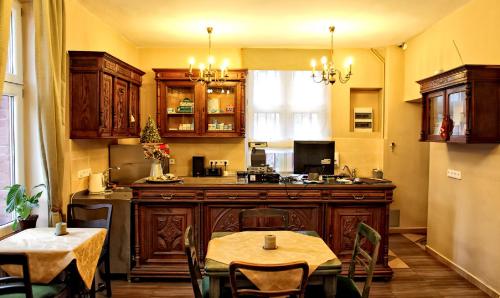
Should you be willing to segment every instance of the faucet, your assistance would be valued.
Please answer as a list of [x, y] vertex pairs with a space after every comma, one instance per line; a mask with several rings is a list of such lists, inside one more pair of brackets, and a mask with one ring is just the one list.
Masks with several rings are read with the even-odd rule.
[[357, 174], [357, 170], [358, 169], [354, 168], [351, 170], [348, 165], [344, 165], [343, 169], [341, 170], [346, 171], [347, 171], [348, 176], [352, 179], [356, 178]]

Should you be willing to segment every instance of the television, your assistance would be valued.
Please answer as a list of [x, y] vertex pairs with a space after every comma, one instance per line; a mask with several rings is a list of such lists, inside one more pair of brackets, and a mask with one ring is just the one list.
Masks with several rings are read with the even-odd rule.
[[299, 174], [318, 173], [321, 175], [334, 175], [334, 169], [335, 147], [335, 141], [294, 141], [294, 173]]

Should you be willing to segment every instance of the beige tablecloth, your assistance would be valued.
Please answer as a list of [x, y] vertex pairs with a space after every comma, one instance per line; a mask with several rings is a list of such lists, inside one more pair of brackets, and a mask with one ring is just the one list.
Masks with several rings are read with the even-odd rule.
[[[309, 236], [289, 231], [247, 231], [232, 234], [222, 237], [210, 240], [208, 247], [207, 258], [223, 263], [228, 264], [233, 261], [241, 261], [260, 264], [276, 264], [300, 261], [306, 261], [309, 267], [309, 274], [313, 273], [319, 265], [336, 258], [335, 255], [321, 238], [317, 237]], [[290, 271], [278, 273], [271, 273], [245, 270], [241, 272], [256, 286], [262, 290], [280, 290], [293, 288], [297, 288], [300, 283], [301, 270]], [[262, 248], [264, 243], [264, 236], [270, 234], [276, 235], [276, 239], [278, 248], [275, 250], [265, 250]]]
[[[106, 229], [96, 228], [68, 228], [68, 234], [63, 236], [54, 236], [55, 228], [36, 228], [26, 230], [0, 241], [0, 252], [23, 252], [27, 254], [29, 259], [30, 275], [32, 282], [39, 283], [49, 283], [70, 264], [73, 259], [76, 259], [77, 269], [86, 286], [90, 288], [95, 272], [97, 264], [106, 235]], [[22, 272], [20, 266], [11, 265], [2, 267], [8, 274], [12, 275], [21, 276]]]

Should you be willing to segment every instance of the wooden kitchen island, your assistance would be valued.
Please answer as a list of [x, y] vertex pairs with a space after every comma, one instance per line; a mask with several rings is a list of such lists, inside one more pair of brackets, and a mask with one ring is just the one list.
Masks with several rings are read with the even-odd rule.
[[290, 210], [290, 225], [293, 230], [312, 230], [317, 232], [343, 262], [345, 271], [350, 260], [358, 222], [362, 221], [375, 228], [383, 236], [374, 276], [392, 278], [392, 271], [388, 264], [388, 243], [389, 205], [392, 201], [394, 185], [389, 183], [344, 185], [338, 184], [237, 184], [235, 180], [208, 178], [187, 178], [183, 184], [150, 184], [141, 180], [132, 184], [133, 194], [132, 202], [131, 269], [130, 278], [149, 277], [164, 277], [173, 278], [188, 277], [189, 273], [184, 250], [183, 234], [187, 226], [193, 225], [200, 258], [203, 262], [211, 232], [238, 231], [238, 213], [244, 209], [270, 207]]

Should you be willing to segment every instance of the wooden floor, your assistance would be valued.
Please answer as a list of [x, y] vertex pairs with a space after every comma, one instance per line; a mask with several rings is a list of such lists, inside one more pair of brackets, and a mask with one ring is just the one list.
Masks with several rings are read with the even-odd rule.
[[[380, 281], [373, 281], [370, 297], [403, 297], [407, 298], [418, 297], [489, 297], [453, 271], [436, 260], [408, 239], [400, 235], [390, 235], [390, 249], [396, 253], [405, 263], [409, 265], [410, 269], [394, 269], [394, 276], [390, 282]], [[189, 282], [147, 282], [129, 283], [125, 281], [113, 281], [112, 288], [114, 297], [118, 298], [123, 297], [131, 297], [135, 298], [144, 297], [151, 298], [164, 297], [189, 298], [193, 297], [191, 286]]]

